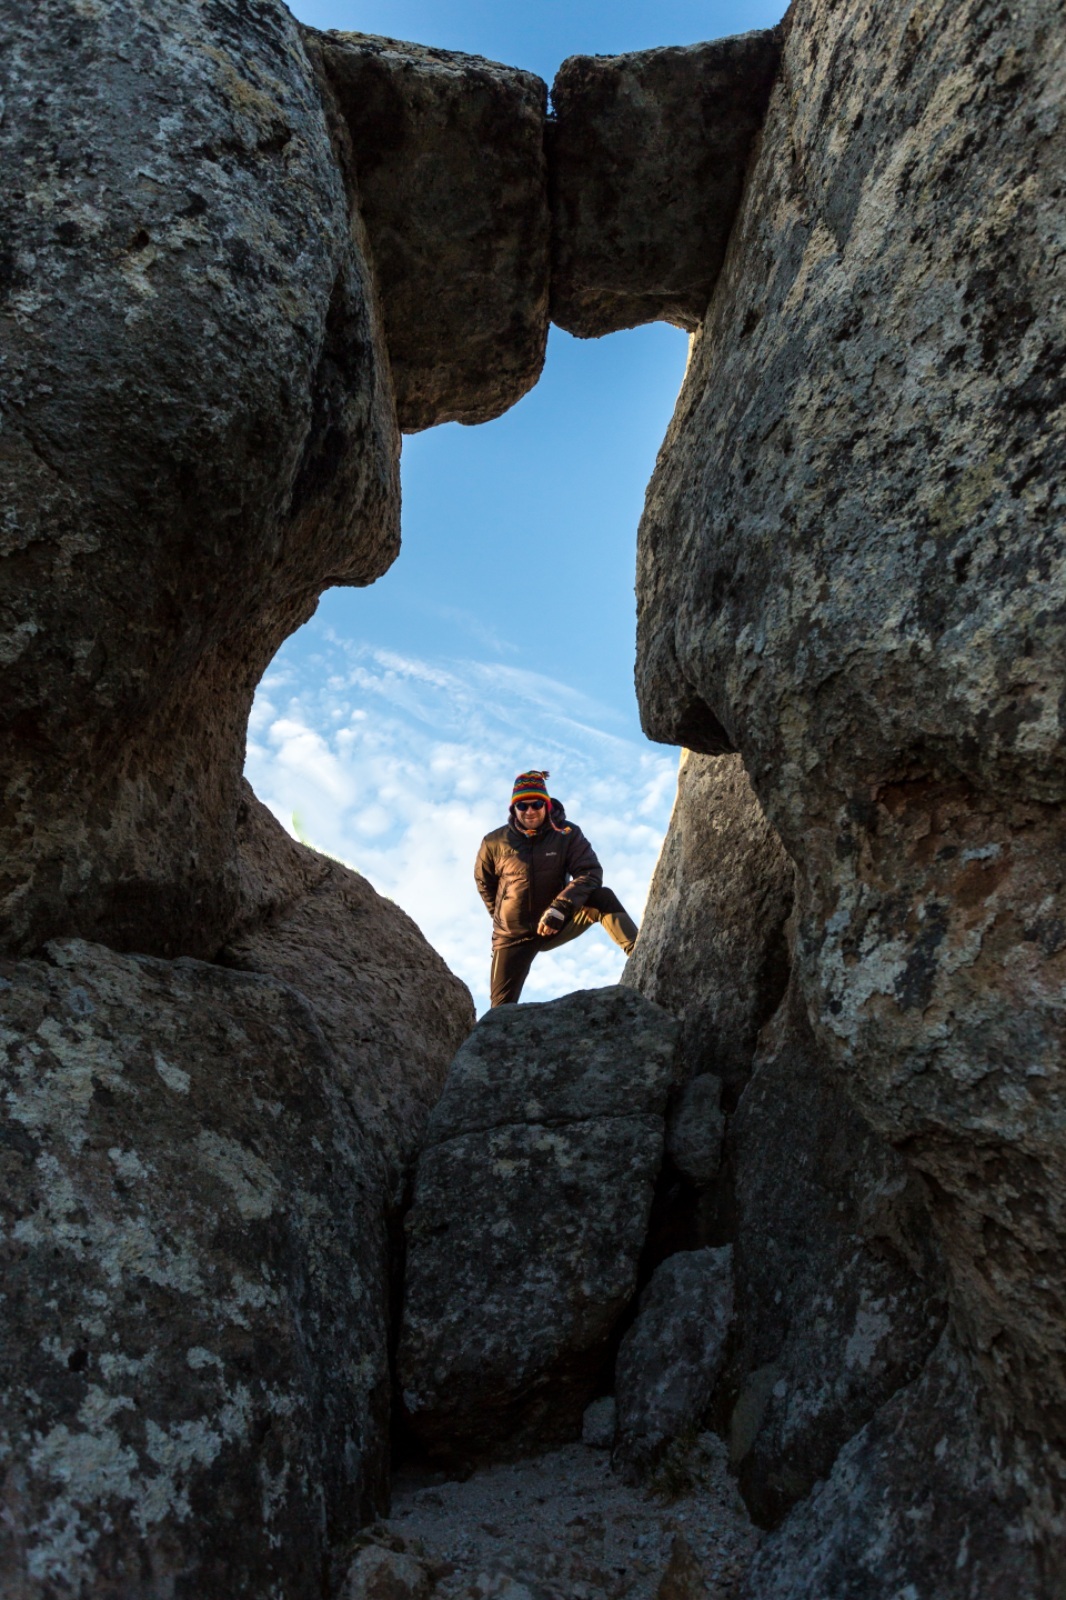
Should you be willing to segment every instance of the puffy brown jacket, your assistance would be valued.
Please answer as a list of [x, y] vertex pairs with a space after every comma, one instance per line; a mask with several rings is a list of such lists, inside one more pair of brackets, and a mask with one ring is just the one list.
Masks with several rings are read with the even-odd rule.
[[493, 919], [492, 947], [523, 941], [534, 935], [542, 913], [554, 902], [572, 914], [602, 882], [602, 869], [593, 849], [578, 827], [568, 823], [558, 832], [546, 821], [532, 838], [508, 824], [490, 833], [482, 841], [474, 869], [478, 891]]

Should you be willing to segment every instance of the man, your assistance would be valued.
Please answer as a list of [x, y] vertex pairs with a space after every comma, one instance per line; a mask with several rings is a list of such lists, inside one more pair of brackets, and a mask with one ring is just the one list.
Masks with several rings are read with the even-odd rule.
[[613, 892], [602, 885], [602, 869], [591, 846], [577, 826], [567, 823], [560, 804], [551, 800], [545, 783], [550, 774], [540, 770], [520, 773], [514, 783], [508, 824], [484, 837], [475, 864], [476, 886], [493, 920], [491, 986], [491, 1007], [518, 1000], [533, 960], [540, 951], [564, 945], [598, 921], [627, 955], [632, 949], [639, 931]]

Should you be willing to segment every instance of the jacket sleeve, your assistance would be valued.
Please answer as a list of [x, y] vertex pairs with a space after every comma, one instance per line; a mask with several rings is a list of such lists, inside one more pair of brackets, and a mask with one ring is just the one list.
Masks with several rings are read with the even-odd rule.
[[478, 892], [490, 915], [494, 915], [499, 878], [495, 865], [494, 856], [488, 837], [482, 840], [475, 863], [474, 876]]
[[593, 890], [602, 886], [603, 876], [602, 868], [591, 845], [579, 829], [571, 825], [570, 841], [567, 856], [566, 869], [572, 879], [556, 897], [556, 903], [566, 904], [573, 911], [584, 905], [588, 896]]

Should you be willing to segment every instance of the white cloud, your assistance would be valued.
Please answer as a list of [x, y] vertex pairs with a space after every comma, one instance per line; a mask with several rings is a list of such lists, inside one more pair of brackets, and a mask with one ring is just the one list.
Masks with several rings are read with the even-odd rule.
[[[638, 921], [667, 824], [676, 784], [677, 753], [619, 733], [620, 717], [572, 688], [523, 669], [475, 661], [422, 660], [354, 644], [318, 627], [313, 654], [285, 648], [262, 682], [249, 723], [246, 771], [256, 793], [291, 832], [294, 812], [302, 834], [318, 848], [349, 863], [410, 914], [453, 969], [471, 986], [479, 1012], [487, 1007], [490, 922], [473, 885], [472, 864], [482, 836], [505, 820], [514, 773], [530, 766], [551, 770], [550, 787], [593, 842], [609, 883]], [[523, 993], [536, 1000], [617, 981], [625, 959], [601, 929], [593, 928], [579, 940], [536, 959]]]

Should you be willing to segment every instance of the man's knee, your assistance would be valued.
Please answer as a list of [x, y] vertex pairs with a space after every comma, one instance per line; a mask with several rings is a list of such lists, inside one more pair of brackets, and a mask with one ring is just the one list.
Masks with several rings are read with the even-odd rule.
[[600, 887], [591, 891], [584, 904], [584, 908], [589, 915], [591, 920], [600, 921], [605, 914], [615, 914], [625, 911], [617, 896], [610, 888]]
[[595, 922], [602, 922], [603, 917], [618, 917], [619, 914], [626, 915], [626, 910], [615, 891], [607, 888], [600, 888], [591, 892], [584, 903], [584, 907]]

